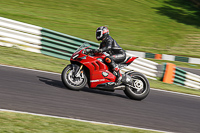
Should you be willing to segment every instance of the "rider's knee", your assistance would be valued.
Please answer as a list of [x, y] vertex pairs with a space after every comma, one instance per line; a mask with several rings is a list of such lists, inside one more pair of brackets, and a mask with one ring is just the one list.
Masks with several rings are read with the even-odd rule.
[[112, 62], [112, 58], [111, 58], [108, 56], [104, 58], [105, 63], [110, 64]]

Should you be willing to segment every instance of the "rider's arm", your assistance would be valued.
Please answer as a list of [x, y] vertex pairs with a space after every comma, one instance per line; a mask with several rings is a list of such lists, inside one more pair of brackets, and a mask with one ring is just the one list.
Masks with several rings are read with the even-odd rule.
[[106, 46], [100, 46], [99, 51], [100, 52], [107, 52], [111, 50], [112, 46], [112, 40], [107, 40], [105, 44], [104, 45]]

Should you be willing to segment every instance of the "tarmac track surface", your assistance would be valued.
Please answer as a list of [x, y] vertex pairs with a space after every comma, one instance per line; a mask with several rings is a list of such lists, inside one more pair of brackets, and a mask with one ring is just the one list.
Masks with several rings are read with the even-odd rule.
[[32, 71], [8, 67], [0, 65], [0, 109], [7, 109], [42, 114], [81, 119], [102, 122], [145, 128], [174, 132], [189, 133], [200, 133], [200, 97], [196, 97], [160, 91], [152, 90], [147, 98], [142, 101], [136, 101], [128, 99], [122, 91], [108, 92], [86, 88], [81, 91], [72, 91], [65, 88], [60, 79], [60, 75], [56, 74]]

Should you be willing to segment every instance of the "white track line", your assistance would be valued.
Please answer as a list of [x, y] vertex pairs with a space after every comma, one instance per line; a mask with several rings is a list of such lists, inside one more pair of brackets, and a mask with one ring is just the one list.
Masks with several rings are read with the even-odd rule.
[[158, 89], [152, 88], [150, 89], [152, 90], [164, 92], [171, 93], [175, 94], [188, 96], [200, 98], [200, 96], [196, 95], [189, 94], [177, 92], [170, 91]]
[[[59, 73], [51, 72], [39, 70], [32, 69], [19, 67], [12, 66], [0, 64], [0, 66], [13, 68], [20, 69], [24, 70], [33, 71], [44, 73], [53, 74], [58, 75], [62, 75]], [[188, 94], [177, 92], [170, 91], [164, 90], [159, 89], [151, 88], [151, 90], [160, 91], [168, 93], [172, 93], [175, 94], [188, 96], [200, 98], [200, 96], [189, 94]]]
[[121, 125], [115, 124], [106, 123], [93, 121], [85, 120], [71, 118], [56, 116], [42, 114], [32, 113], [27, 112], [19, 111], [4, 109], [0, 109], [0, 111], [8, 112], [17, 113], [27, 114], [32, 115], [46, 117], [57, 118], [62, 119], [73, 120], [81, 122], [86, 122], [94, 124], [99, 124], [108, 125], [120, 127], [129, 128], [144, 130], [153, 131], [164, 133], [173, 133], [171, 132], [170, 132], [158, 130], [143, 128], [136, 127], [130, 126]]

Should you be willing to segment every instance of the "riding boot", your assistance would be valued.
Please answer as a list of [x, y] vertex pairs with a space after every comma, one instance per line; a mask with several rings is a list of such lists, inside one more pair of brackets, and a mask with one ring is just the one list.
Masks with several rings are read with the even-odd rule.
[[107, 64], [113, 71], [117, 73], [115, 82], [118, 83], [120, 80], [121, 82], [122, 77], [122, 73], [121, 75], [120, 70], [116, 63], [114, 62], [112, 58], [108, 56], [109, 57], [105, 57], [105, 59], [104, 59]]
[[121, 82], [122, 77], [122, 73], [121, 75], [120, 70], [118, 66], [117, 66], [112, 70], [115, 71], [117, 73], [115, 82], [118, 83], [120, 80]]

